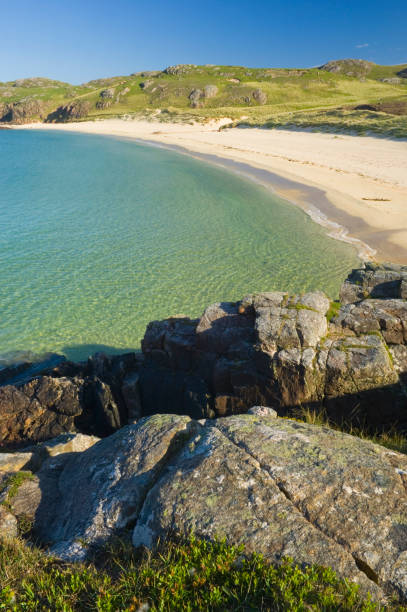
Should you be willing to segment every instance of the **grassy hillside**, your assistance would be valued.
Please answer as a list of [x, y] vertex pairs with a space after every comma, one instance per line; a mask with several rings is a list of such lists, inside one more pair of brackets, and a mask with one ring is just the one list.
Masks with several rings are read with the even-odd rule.
[[[380, 66], [360, 60], [341, 60], [328, 63], [319, 68], [305, 69], [251, 68], [236, 66], [204, 66], [182, 65], [170, 67], [162, 71], [141, 72], [126, 76], [95, 80], [79, 86], [43, 78], [27, 79], [0, 84], [0, 122], [22, 123], [33, 120], [52, 121], [65, 121], [106, 118], [127, 115], [157, 115], [160, 119], [195, 120], [224, 116], [258, 125], [305, 125], [309, 123], [316, 129], [335, 129], [341, 122], [345, 130], [355, 121], [360, 132], [361, 116], [359, 110], [353, 112], [354, 106], [369, 105], [374, 109], [364, 109], [363, 121], [375, 131], [400, 136], [406, 136], [407, 96], [407, 65], [393, 66]], [[394, 113], [392, 104], [382, 105], [389, 102], [398, 101], [398, 113]], [[326, 112], [335, 111], [335, 119]], [[315, 121], [310, 119], [310, 114], [317, 116]]]

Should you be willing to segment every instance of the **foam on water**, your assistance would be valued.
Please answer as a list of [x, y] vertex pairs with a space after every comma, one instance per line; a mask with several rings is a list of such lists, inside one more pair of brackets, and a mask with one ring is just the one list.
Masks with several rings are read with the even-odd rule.
[[120, 351], [138, 348], [147, 323], [174, 314], [197, 316], [213, 301], [235, 300], [250, 292], [277, 290], [305, 291], [320, 288], [335, 298], [343, 278], [358, 261], [354, 247], [332, 239], [301, 210], [274, 196], [265, 188], [232, 173], [174, 152], [106, 137], [59, 132], [5, 131], [0, 136], [0, 355], [11, 351], [64, 352], [69, 358], [80, 359], [99, 349]]

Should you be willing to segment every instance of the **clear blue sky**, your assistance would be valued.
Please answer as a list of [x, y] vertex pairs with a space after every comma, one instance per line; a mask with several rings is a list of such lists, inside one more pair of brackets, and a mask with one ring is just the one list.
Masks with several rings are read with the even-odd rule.
[[214, 64], [285, 67], [306, 67], [318, 65], [330, 59], [357, 57], [385, 64], [407, 63], [407, 0], [317, 0], [313, 2], [294, 0], [207, 0], [200, 2], [177, 0], [28, 0], [0, 0], [0, 82], [30, 76], [45, 76], [77, 83], [104, 76], [126, 74], [145, 69], [160, 69], [175, 63]]

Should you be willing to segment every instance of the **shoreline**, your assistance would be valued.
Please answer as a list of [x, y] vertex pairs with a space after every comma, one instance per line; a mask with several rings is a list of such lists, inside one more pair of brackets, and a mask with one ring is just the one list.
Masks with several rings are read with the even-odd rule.
[[[329, 201], [321, 189], [291, 180], [270, 171], [251, 165], [214, 155], [192, 152], [185, 148], [178, 145], [163, 144], [143, 139], [131, 139], [154, 146], [177, 152], [222, 168], [264, 187], [280, 198], [302, 209], [316, 223], [329, 230], [327, 236], [351, 245], [358, 251], [358, 256], [361, 261], [371, 261], [378, 252], [367, 244], [355, 237], [349, 236], [349, 230], [341, 224], [329, 219], [323, 211], [308, 199], [314, 197], [321, 201], [321, 207], [324, 199], [328, 205]], [[287, 195], [288, 191], [295, 189], [302, 198]]]
[[[366, 137], [344, 136], [252, 128], [218, 129], [228, 123], [227, 119], [200, 124], [171, 124], [140, 120], [107, 119], [98, 121], [61, 124], [30, 124], [12, 127], [16, 129], [29, 129], [58, 130], [124, 138], [155, 146], [163, 147], [224, 168], [271, 189], [277, 196], [298, 206], [316, 222], [326, 228], [328, 236], [348, 243], [356, 248], [361, 260], [391, 261], [407, 264], [407, 143], [398, 143]], [[371, 197], [353, 197], [350, 192], [365, 193]], [[335, 156], [338, 145], [342, 157]]]

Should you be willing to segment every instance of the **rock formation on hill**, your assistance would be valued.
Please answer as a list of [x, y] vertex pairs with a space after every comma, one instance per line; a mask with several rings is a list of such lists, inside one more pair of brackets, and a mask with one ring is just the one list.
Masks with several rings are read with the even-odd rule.
[[[341, 288], [341, 307], [333, 305], [322, 292], [293, 296], [283, 292], [263, 293], [248, 296], [235, 303], [220, 303], [209, 306], [199, 320], [177, 317], [149, 323], [142, 343], [143, 355], [130, 354], [113, 357], [98, 355], [81, 364], [64, 362], [21, 384], [0, 387], [0, 442], [4, 448], [21, 446], [71, 431], [104, 436], [142, 416], [158, 413], [184, 414], [198, 419], [246, 412], [253, 405], [270, 405], [285, 416], [302, 405], [325, 413], [332, 421], [344, 421], [376, 430], [395, 426], [403, 432], [407, 429], [406, 390], [407, 368], [407, 266], [365, 264], [363, 268], [352, 272]], [[1, 378], [3, 385], [8, 381], [4, 369]]]

